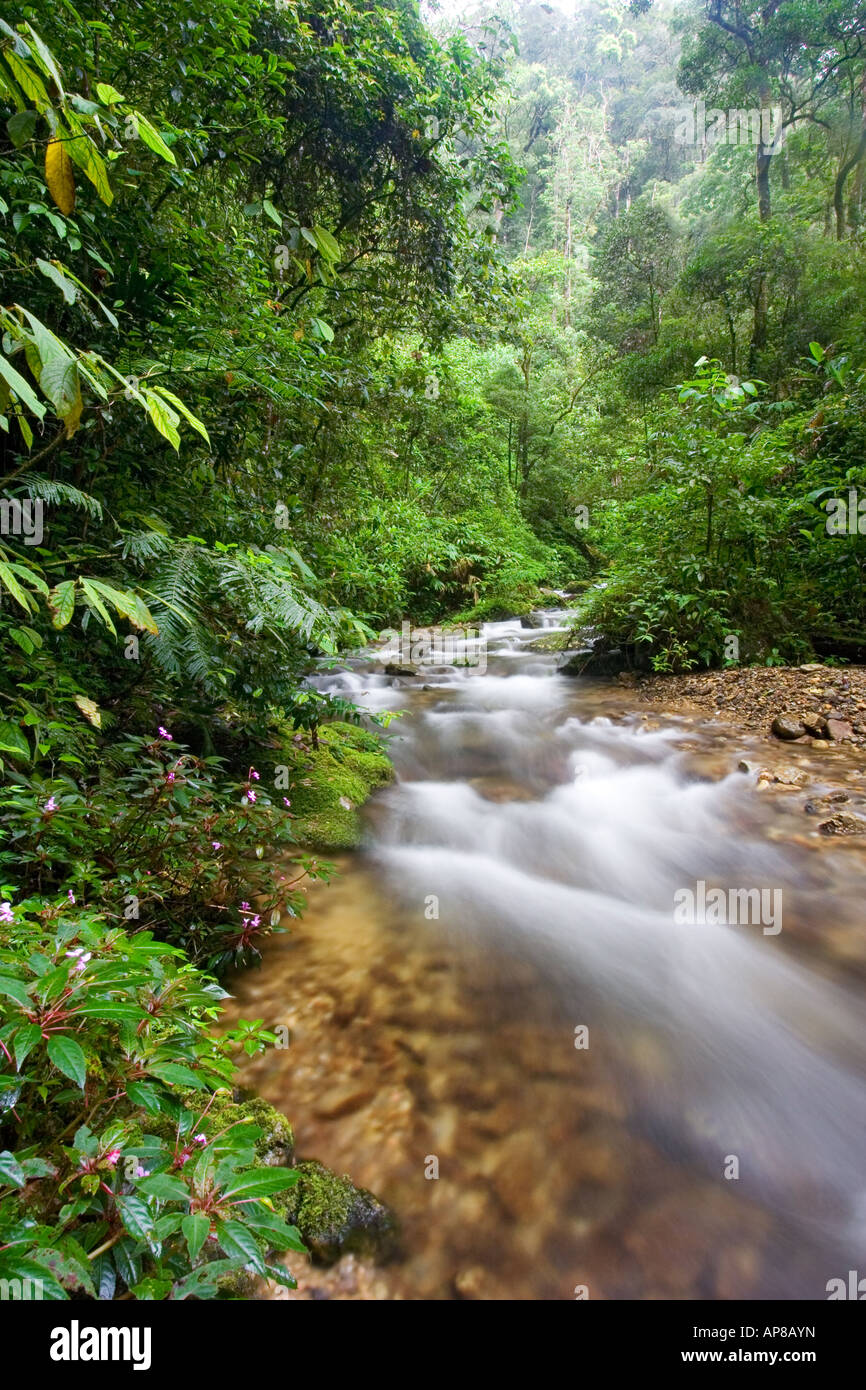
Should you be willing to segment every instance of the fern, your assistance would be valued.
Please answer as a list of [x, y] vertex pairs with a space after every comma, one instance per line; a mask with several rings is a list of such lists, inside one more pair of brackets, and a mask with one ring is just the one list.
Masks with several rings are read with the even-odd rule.
[[31, 474], [23, 474], [19, 480], [23, 492], [31, 497], [43, 500], [52, 506], [68, 505], [86, 512], [92, 518], [102, 521], [103, 513], [102, 506], [98, 499], [65, 482]]
[[332, 650], [340, 617], [321, 604], [299, 583], [292, 557], [277, 550], [215, 550], [192, 540], [177, 541], [147, 531], [125, 539], [123, 552], [146, 566], [149, 560], [157, 561], [140, 588], [150, 602], [159, 631], [147, 639], [147, 647], [159, 669], [173, 678], [186, 677], [209, 695], [224, 694], [227, 682], [238, 664], [273, 663], [281, 651], [285, 656], [312, 642]]

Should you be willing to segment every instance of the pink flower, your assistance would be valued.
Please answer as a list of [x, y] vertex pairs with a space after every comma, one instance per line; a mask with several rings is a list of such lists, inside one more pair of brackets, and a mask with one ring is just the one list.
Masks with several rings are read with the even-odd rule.
[[67, 893], [67, 897], [70, 904], [74, 905], [76, 901], [73, 891], [70, 889]]
[[283, 801], [286, 806], [289, 807], [291, 806], [291, 801], [289, 798], [283, 797]]
[[260, 780], [260, 774], [254, 768], [250, 768], [249, 775], [250, 780]]
[[45, 804], [43, 810], [44, 814], [53, 814], [58, 808], [53, 794]]
[[165, 781], [170, 784], [174, 783], [176, 775], [174, 771], [169, 771], [166, 775]]
[[261, 921], [260, 915], [254, 915], [249, 921], [248, 926], [254, 928], [259, 928]]
[[241, 912], [248, 911], [250, 910], [250, 904], [246, 901], [241, 901], [240, 908]]
[[203, 1133], [201, 1133], [195, 1136], [194, 1135], [195, 1142], [201, 1145], [206, 1145], [207, 1141], [207, 1136]]
[[159, 737], [166, 740], [171, 741], [172, 736], [164, 727], [160, 725], [158, 729], [158, 733]]
[[104, 1160], [109, 1167], [114, 1168], [116, 1165], [121, 1155], [121, 1149], [116, 1148], [109, 1151], [105, 1156], [105, 1160]]
[[135, 1170], [135, 1175], [137, 1178], [141, 1178], [149, 1176], [149, 1171], [141, 1166], [137, 1166]]
[[14, 922], [14, 914], [11, 905], [7, 900], [0, 904], [0, 922], [6, 924], [10, 924]]
[[251, 803], [256, 803], [256, 795], [255, 790], [249, 789], [245, 795], [243, 799]]
[[218, 850], [222, 848], [221, 842], [217, 841], [211, 841], [213, 850]]

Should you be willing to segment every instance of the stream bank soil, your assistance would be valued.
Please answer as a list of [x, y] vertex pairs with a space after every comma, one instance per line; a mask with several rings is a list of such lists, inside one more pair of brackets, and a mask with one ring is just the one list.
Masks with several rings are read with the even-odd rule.
[[654, 675], [637, 678], [639, 700], [666, 708], [683, 703], [735, 725], [739, 730], [756, 731], [773, 738], [773, 722], [784, 718], [792, 721], [791, 735], [811, 743], [843, 742], [859, 747], [866, 747], [866, 667], [829, 667], [815, 662], [799, 667], [744, 667], [674, 676]]

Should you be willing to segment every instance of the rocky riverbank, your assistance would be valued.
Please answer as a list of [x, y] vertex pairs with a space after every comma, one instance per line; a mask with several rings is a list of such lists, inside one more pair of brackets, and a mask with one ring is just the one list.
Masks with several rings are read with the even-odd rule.
[[761, 733], [774, 742], [799, 743], [819, 748], [841, 743], [866, 747], [866, 667], [834, 667], [813, 663], [798, 667], [746, 667], [676, 676], [660, 675], [620, 677], [622, 684], [636, 685], [641, 701], [657, 705], [688, 703], [744, 730]]

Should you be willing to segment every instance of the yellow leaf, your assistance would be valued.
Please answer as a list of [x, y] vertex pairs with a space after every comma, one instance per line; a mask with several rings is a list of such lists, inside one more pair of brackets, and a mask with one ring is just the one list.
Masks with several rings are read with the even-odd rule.
[[88, 698], [80, 695], [75, 695], [74, 699], [77, 706], [91, 724], [98, 728], [101, 727], [102, 714], [95, 702]]
[[78, 428], [83, 408], [83, 403], [80, 391], [77, 397], [70, 409], [63, 418], [63, 422], [65, 430], [65, 438], [68, 439], [72, 437]]
[[75, 183], [72, 162], [62, 141], [53, 138], [47, 145], [45, 159], [45, 176], [49, 191], [58, 208], [67, 216], [73, 214], [75, 203]]

